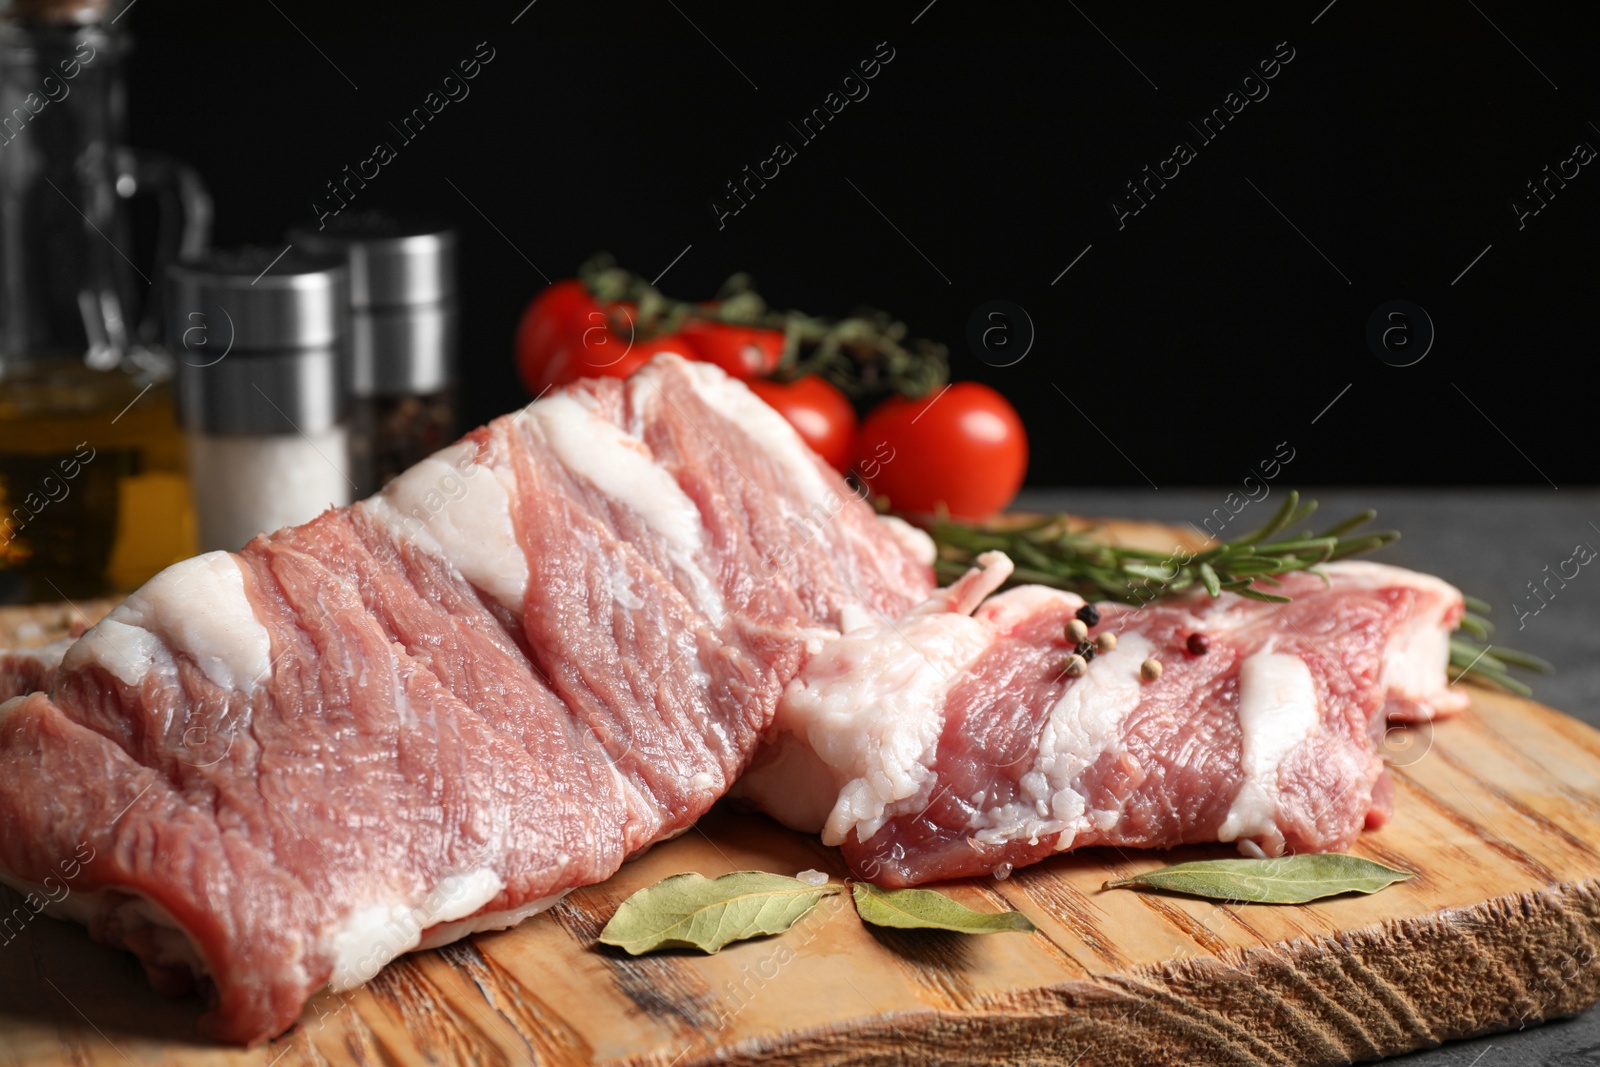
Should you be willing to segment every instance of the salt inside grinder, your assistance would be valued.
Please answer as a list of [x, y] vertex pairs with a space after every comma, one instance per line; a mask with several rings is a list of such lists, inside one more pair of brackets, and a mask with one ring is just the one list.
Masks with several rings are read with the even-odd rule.
[[327, 508], [350, 504], [355, 487], [350, 471], [345, 371], [348, 313], [346, 268], [340, 260], [267, 249], [218, 250], [168, 268], [167, 339], [176, 356], [178, 414], [185, 431], [201, 550], [237, 550], [259, 533], [308, 522]]
[[375, 492], [394, 477], [455, 440], [455, 396], [457, 339], [456, 234], [450, 229], [423, 222], [397, 220], [380, 212], [351, 212], [332, 218], [321, 230], [306, 224], [291, 230], [286, 238], [296, 248], [346, 260], [350, 277], [351, 333], [349, 384], [352, 395], [352, 452], [355, 478], [362, 496]]

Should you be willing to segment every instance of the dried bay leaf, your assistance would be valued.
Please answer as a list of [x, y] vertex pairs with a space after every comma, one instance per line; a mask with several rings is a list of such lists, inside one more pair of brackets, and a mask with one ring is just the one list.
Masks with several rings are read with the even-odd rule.
[[982, 934], [1013, 931], [1032, 932], [1036, 927], [1021, 912], [1011, 911], [992, 913], [975, 911], [942, 894], [930, 890], [912, 889], [884, 889], [868, 883], [854, 882], [851, 887], [859, 915], [866, 922], [873, 925], [906, 929], [923, 928], [970, 934]]
[[1259, 859], [1238, 858], [1189, 862], [1166, 867], [1129, 878], [1106, 882], [1102, 888], [1147, 887], [1214, 899], [1260, 903], [1301, 903], [1350, 892], [1370, 894], [1411, 877], [1411, 873], [1358, 857], [1334, 852]]
[[635, 893], [624, 902], [600, 934], [599, 941], [637, 955], [663, 948], [694, 948], [710, 954], [735, 941], [784, 932], [825, 897], [842, 892], [842, 884], [812, 885], [794, 878], [757, 871], [739, 871], [710, 880], [697, 873], [677, 874]]

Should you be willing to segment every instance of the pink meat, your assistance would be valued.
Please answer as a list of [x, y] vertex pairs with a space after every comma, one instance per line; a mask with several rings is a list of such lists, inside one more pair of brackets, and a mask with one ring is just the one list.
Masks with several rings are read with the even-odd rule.
[[[1387, 815], [1389, 788], [1376, 744], [1393, 700], [1415, 718], [1455, 709], [1461, 698], [1444, 685], [1444, 640], [1462, 612], [1460, 595], [1435, 579], [1369, 563], [1328, 566], [1329, 582], [1305, 574], [1286, 581], [1290, 604], [1268, 604], [1227, 594], [1135, 607], [1106, 603], [1092, 635], [1117, 633], [1117, 650], [1096, 657], [1082, 678], [1069, 678], [1062, 665], [1072, 650], [1063, 630], [1084, 602], [1071, 594], [1026, 585], [990, 599], [968, 620], [961, 602], [935, 601], [886, 627], [865, 627], [809, 661], [782, 704], [772, 740], [740, 790], [780, 819], [841, 846], [856, 875], [898, 887], [1034, 863], [1060, 850], [1094, 845], [1160, 848], [1229, 839], [1254, 854], [1337, 850]], [[911, 673], [882, 667], [883, 645], [898, 642], [902, 660], [936, 691], [931, 699], [902, 700], [918, 683]], [[877, 656], [884, 687], [850, 685], [858, 655]], [[1002, 556], [963, 581], [997, 585], [1011, 569]], [[1164, 667], [1158, 681], [1140, 680], [1140, 664], [1148, 656]], [[1206, 641], [1203, 655], [1190, 650], [1195, 634]]]
[[662, 356], [630, 382], [585, 382], [486, 427], [408, 473], [375, 499], [165, 571], [69, 651], [51, 689], [0, 704], [0, 878], [54, 913], [86, 923], [95, 938], [137, 953], [158, 988], [179, 993], [197, 982], [214, 1001], [203, 1027], [226, 1042], [257, 1043], [288, 1028], [318, 988], [358, 984], [399, 953], [514, 923], [573, 888], [605, 879], [629, 856], [692, 824], [745, 768], [808, 644], [837, 632], [846, 614], [903, 614], [931, 591], [931, 573], [914, 539], [877, 519], [768, 407], [714, 369]]
[[47, 691], [52, 687], [60, 661], [72, 641], [65, 639], [34, 649], [0, 649], [0, 702], [35, 692]]

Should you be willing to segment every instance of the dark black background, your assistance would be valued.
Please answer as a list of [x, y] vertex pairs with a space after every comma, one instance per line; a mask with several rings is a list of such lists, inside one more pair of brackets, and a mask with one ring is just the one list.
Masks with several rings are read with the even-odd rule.
[[[464, 231], [464, 420], [482, 422], [525, 398], [512, 370], [511, 331], [528, 298], [601, 248], [650, 278], [692, 244], [660, 284], [676, 296], [705, 297], [732, 271], [750, 270], [772, 303], [833, 315], [872, 303], [951, 346], [956, 376], [993, 383], [1019, 406], [1033, 438], [1031, 485], [1232, 483], [1287, 440], [1295, 484], [1590, 483], [1598, 166], [1590, 165], [1520, 231], [1509, 201], [1581, 139], [1599, 147], [1592, 5], [1516, 5], [1503, 0], [1394, 4], [1349, 0], [1227, 5], [1001, 4], [956, 0], [788, 5], [553, 0], [436, 4], [262, 0], [139, 0], [123, 18], [140, 43], [131, 63], [131, 139], [198, 164], [216, 194], [218, 241], [270, 243], [382, 138], [400, 150], [354, 205], [449, 217]], [[975, 359], [963, 340], [969, 315], [994, 297], [1022, 305], [1038, 331], [1028, 357], [1002, 370]], [[1368, 314], [1395, 297], [1424, 306], [1438, 331], [1431, 353], [1414, 367], [1386, 366], [1365, 344]], [[1214, 143], [1201, 147], [1189, 127], [1285, 40], [1296, 55]], [[387, 124], [410, 110], [484, 40], [496, 56], [415, 142], [402, 146]], [[802, 146], [786, 124], [810, 110], [883, 40], [896, 56], [814, 142]], [[1109, 201], [1183, 137], [1200, 155], [1120, 232]], [[724, 183], [785, 139], [799, 157], [720, 230], [710, 205]]]

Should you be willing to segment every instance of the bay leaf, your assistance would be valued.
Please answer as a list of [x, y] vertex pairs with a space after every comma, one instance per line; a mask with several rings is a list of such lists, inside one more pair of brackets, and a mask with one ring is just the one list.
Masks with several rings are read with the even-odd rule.
[[711, 880], [693, 872], [671, 876], [630, 896], [618, 909], [598, 938], [635, 956], [662, 948], [695, 948], [710, 955], [731, 942], [783, 932], [825, 897], [842, 892], [842, 884], [811, 885], [798, 879], [757, 871], [738, 871]]
[[885, 889], [865, 882], [853, 882], [851, 888], [858, 912], [865, 922], [883, 927], [936, 929], [969, 934], [982, 934], [1013, 931], [1032, 932], [1036, 927], [1021, 912], [1009, 911], [994, 913], [975, 911], [938, 892], [919, 889]]
[[1370, 894], [1413, 876], [1411, 872], [1397, 869], [1356, 856], [1334, 853], [1321, 853], [1258, 859], [1240, 858], [1188, 862], [1105, 883], [1103, 888], [1148, 887], [1208, 898], [1244, 902], [1294, 904], [1351, 892]]

